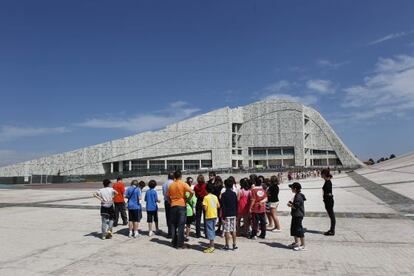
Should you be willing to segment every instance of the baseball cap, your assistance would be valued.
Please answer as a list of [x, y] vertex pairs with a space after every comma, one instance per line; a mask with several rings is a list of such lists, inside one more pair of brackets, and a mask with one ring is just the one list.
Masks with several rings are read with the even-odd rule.
[[296, 182], [295, 182], [291, 184], [290, 183], [289, 188], [290, 188], [298, 190], [302, 190], [300, 189], [302, 188], [300, 183]]

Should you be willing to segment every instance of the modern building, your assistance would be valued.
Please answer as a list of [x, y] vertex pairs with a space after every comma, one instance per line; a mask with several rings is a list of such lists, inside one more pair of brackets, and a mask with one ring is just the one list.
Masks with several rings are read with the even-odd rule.
[[321, 167], [325, 166], [355, 168], [364, 165], [345, 145], [321, 115], [314, 109], [295, 102], [283, 100], [267, 100], [236, 108], [223, 108], [176, 123], [158, 131], [141, 133], [136, 135], [69, 152], [54, 155], [18, 164], [0, 168], [0, 176], [26, 176], [38, 174], [67, 175], [101, 174], [114, 172], [151, 170], [155, 171], [180, 169], [187, 170], [195, 170], [204, 168], [257, 167], [277, 168], [286, 167]]

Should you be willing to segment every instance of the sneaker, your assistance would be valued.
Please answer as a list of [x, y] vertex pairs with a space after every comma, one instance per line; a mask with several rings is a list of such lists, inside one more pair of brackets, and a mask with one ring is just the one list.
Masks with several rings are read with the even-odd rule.
[[299, 246], [297, 243], [293, 242], [293, 243], [288, 245], [288, 247], [293, 249], [294, 248]]
[[272, 232], [276, 232], [278, 233], [283, 232], [279, 229], [277, 229], [275, 228], [270, 231]]
[[297, 246], [292, 249], [295, 251], [306, 251], [306, 248], [303, 246]]
[[131, 238], [133, 237], [133, 232], [129, 232], [129, 233], [128, 237]]
[[106, 239], [106, 234], [102, 234], [101, 239], [104, 240]]
[[126, 221], [124, 222], [123, 223], [124, 226], [128, 225], [128, 222]]
[[226, 245], [222, 248], [227, 251], [228, 250], [231, 248], [227, 245]]
[[106, 235], [106, 238], [111, 239], [112, 237], [112, 232], [110, 231], [108, 231]]
[[150, 230], [148, 235], [149, 237], [153, 236], [153, 232], [151, 231]]
[[250, 236], [249, 239], [256, 240], [257, 240], [257, 237], [255, 236]]
[[205, 253], [213, 253], [215, 249], [214, 247], [211, 247], [207, 248], [204, 250], [202, 251]]
[[325, 236], [334, 236], [335, 234], [336, 233], [330, 230], [324, 233]]
[[259, 238], [261, 239], [265, 239], [265, 236], [260, 235]]
[[237, 250], [238, 248], [236, 244], [233, 244], [233, 250]]
[[134, 238], [139, 238], [140, 236], [139, 232], [137, 230], [134, 234]]

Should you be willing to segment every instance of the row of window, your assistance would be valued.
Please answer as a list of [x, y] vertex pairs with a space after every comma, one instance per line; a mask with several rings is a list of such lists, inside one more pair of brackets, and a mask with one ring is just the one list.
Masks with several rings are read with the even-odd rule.
[[249, 151], [249, 156], [265, 156], [269, 155], [271, 156], [276, 155], [274, 156], [285, 155], [294, 155], [294, 148], [292, 147], [288, 147], [290, 148], [268, 148], [262, 149], [264, 148], [258, 149], [250, 148]]
[[332, 150], [324, 150], [310, 149], [306, 148], [305, 150], [305, 154], [316, 155], [336, 155], [336, 152]]
[[[197, 170], [201, 168], [212, 168], [212, 160], [183, 160], [167, 160], [168, 161], [162, 160], [146, 160], [131, 160], [131, 171], [144, 171], [148, 170], [152, 171], [169, 170], [167, 171], [182, 170]], [[129, 161], [123, 161], [123, 171], [129, 171]]]

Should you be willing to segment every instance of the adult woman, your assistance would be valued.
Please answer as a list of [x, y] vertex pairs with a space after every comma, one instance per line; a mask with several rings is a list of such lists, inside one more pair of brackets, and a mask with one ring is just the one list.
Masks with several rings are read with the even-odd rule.
[[[240, 180], [240, 185], [241, 187], [237, 194], [238, 202], [237, 228], [238, 235], [247, 236], [249, 235], [250, 219], [250, 196], [251, 198], [250, 185], [248, 179], [244, 178]], [[243, 227], [241, 227], [241, 221], [243, 218]]]
[[269, 225], [272, 229], [270, 230], [273, 232], [280, 232], [280, 224], [279, 220], [277, 216], [277, 210], [279, 203], [279, 197], [278, 199], [279, 191], [279, 182], [278, 177], [274, 175], [275, 176], [271, 176], [269, 188], [267, 189], [269, 208], [270, 206], [270, 212], [268, 213]]
[[321, 172], [321, 176], [325, 181], [325, 182], [322, 188], [323, 192], [323, 199], [325, 206], [325, 208], [331, 221], [331, 225], [329, 230], [328, 231], [324, 233], [324, 235], [329, 236], [333, 236], [335, 235], [335, 231], [336, 221], [335, 214], [333, 208], [334, 206], [334, 202], [332, 190], [332, 181], [331, 183], [332, 176], [329, 169], [323, 169]]

